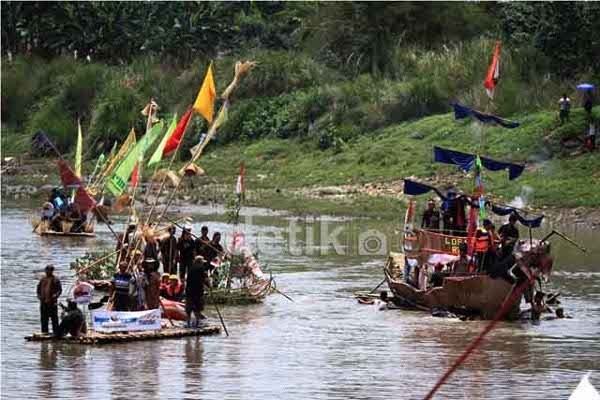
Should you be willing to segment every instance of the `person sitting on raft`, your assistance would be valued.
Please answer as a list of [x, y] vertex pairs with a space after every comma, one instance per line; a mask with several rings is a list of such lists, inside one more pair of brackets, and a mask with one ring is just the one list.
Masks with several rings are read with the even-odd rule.
[[162, 294], [165, 299], [173, 301], [181, 302], [183, 297], [183, 285], [181, 284], [177, 275], [173, 274], [174, 275], [170, 275], [169, 282]]
[[62, 338], [67, 334], [69, 334], [73, 337], [78, 337], [82, 334], [87, 334], [87, 328], [84, 315], [81, 310], [77, 307], [77, 303], [69, 298], [67, 302], [66, 312], [62, 318], [61, 322], [59, 326], [57, 336]]

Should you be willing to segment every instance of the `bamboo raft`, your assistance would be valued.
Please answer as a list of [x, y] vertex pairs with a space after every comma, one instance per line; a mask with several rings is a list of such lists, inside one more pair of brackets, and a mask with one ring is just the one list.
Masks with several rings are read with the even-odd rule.
[[215, 335], [220, 333], [221, 329], [219, 326], [207, 326], [200, 328], [167, 328], [159, 330], [149, 331], [111, 333], [105, 333], [93, 331], [89, 331], [88, 334], [77, 337], [71, 337], [57, 338], [49, 334], [37, 333], [25, 337], [25, 340], [38, 342], [45, 341], [58, 341], [78, 344], [93, 345], [117, 343], [150, 340], [156, 340], [186, 337]]

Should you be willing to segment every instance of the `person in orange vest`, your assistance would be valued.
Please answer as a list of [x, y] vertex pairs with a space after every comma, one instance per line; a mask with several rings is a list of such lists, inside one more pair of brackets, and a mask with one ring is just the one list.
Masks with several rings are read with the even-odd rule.
[[164, 296], [167, 300], [176, 301], [180, 302], [183, 297], [183, 287], [179, 280], [177, 275], [174, 274], [170, 276], [168, 286], [166, 286]]
[[484, 219], [483, 223], [483, 227], [478, 228], [475, 234], [475, 249], [477, 264], [477, 272], [487, 272], [489, 266], [493, 265], [496, 258], [496, 251], [494, 226], [489, 219]]

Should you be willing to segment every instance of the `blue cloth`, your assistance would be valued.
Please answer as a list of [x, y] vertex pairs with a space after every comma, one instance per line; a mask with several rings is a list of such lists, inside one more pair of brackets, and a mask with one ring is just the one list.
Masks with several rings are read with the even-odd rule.
[[[434, 161], [437, 162], [455, 165], [466, 171], [470, 170], [474, 164], [477, 157], [476, 155], [441, 148], [434, 145]], [[480, 157], [483, 166], [487, 169], [492, 171], [496, 171], [508, 169], [509, 173], [509, 180], [513, 180], [520, 176], [524, 170], [524, 166], [505, 162], [498, 161], [484, 157]]]
[[534, 218], [528, 219], [520, 215], [516, 209], [512, 207], [508, 206], [500, 206], [491, 204], [491, 210], [495, 215], [505, 216], [510, 214], [514, 214], [522, 225], [532, 228], [536, 228], [540, 227], [543, 219], [544, 215]]
[[463, 119], [468, 117], [472, 117], [483, 123], [488, 124], [497, 124], [503, 127], [510, 129], [516, 128], [520, 126], [520, 123], [517, 121], [513, 121], [502, 118], [491, 114], [487, 114], [460, 104], [461, 103], [455, 102], [451, 102], [452, 106], [454, 107], [455, 117], [456, 120]]
[[410, 195], [421, 195], [433, 191], [437, 193], [444, 201], [448, 200], [446, 196], [442, 192], [436, 188], [432, 186], [416, 182], [408, 179], [404, 179], [404, 193]]
[[[512, 207], [495, 205], [487, 201], [486, 204], [491, 205], [491, 210], [495, 215], [505, 216], [511, 214], [515, 214], [519, 222], [523, 225], [532, 228], [536, 228], [540, 227], [544, 216], [542, 215], [538, 217], [530, 219], [526, 218], [519, 214], [518, 210]], [[446, 202], [450, 200], [448, 197], [444, 196], [440, 190], [432, 186], [417, 182], [408, 179], [404, 179], [404, 193], [408, 195], [421, 195], [433, 191], [436, 193]], [[481, 206], [476, 203], [470, 203], [472, 207], [481, 208]], [[443, 204], [441, 208], [444, 208]]]

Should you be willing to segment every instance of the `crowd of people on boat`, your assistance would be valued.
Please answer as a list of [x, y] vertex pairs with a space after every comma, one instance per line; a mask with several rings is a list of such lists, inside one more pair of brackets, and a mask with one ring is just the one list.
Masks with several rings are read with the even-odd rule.
[[53, 188], [47, 201], [42, 205], [41, 221], [47, 224], [49, 229], [55, 232], [70, 233], [80, 233], [85, 231], [85, 227], [88, 222], [89, 217], [88, 213], [81, 213], [72, 201], [72, 199], [68, 197], [58, 188]]
[[[131, 220], [126, 231], [119, 236], [116, 249], [119, 255], [118, 271], [114, 275], [111, 282], [113, 295], [112, 309], [116, 311], [132, 311], [161, 308], [161, 297], [166, 300], [178, 302], [185, 300], [187, 316], [190, 323], [192, 314], [196, 317], [196, 323], [205, 318], [202, 312], [204, 305], [204, 289], [211, 284], [211, 277], [216, 275], [216, 268], [220, 263], [224, 250], [221, 244], [221, 234], [216, 231], [210, 239], [208, 226], [203, 226], [199, 238], [193, 235], [191, 226], [182, 227], [180, 238], [176, 238], [177, 228], [174, 224], [167, 228], [167, 234], [162, 237], [140, 232], [136, 220]], [[160, 276], [161, 266], [163, 272]]]
[[[429, 199], [422, 217], [422, 228], [427, 230], [461, 238], [458, 247], [458, 255], [447, 258], [441, 257], [436, 258], [432, 265], [429, 283], [426, 278], [425, 271], [420, 271], [417, 262], [410, 266], [410, 260], [407, 260], [407, 271], [412, 267], [416, 269], [415, 273], [414, 286], [423, 289], [429, 284], [433, 286], [442, 286], [444, 276], [462, 276], [479, 273], [485, 273], [495, 276], [505, 275], [507, 271], [506, 264], [512, 265], [512, 254], [520, 235], [517, 227], [518, 217], [514, 214], [509, 215], [508, 221], [497, 230], [491, 220], [484, 219], [482, 225], [476, 229], [473, 238], [467, 239], [466, 221], [464, 208], [469, 201], [467, 196], [456, 196], [454, 191], [450, 191], [448, 195], [449, 202], [438, 211], [435, 199]], [[472, 256], [467, 255], [469, 245], [473, 248]], [[406, 272], [405, 279], [408, 283], [410, 273]], [[441, 230], [440, 222], [444, 224]]]

